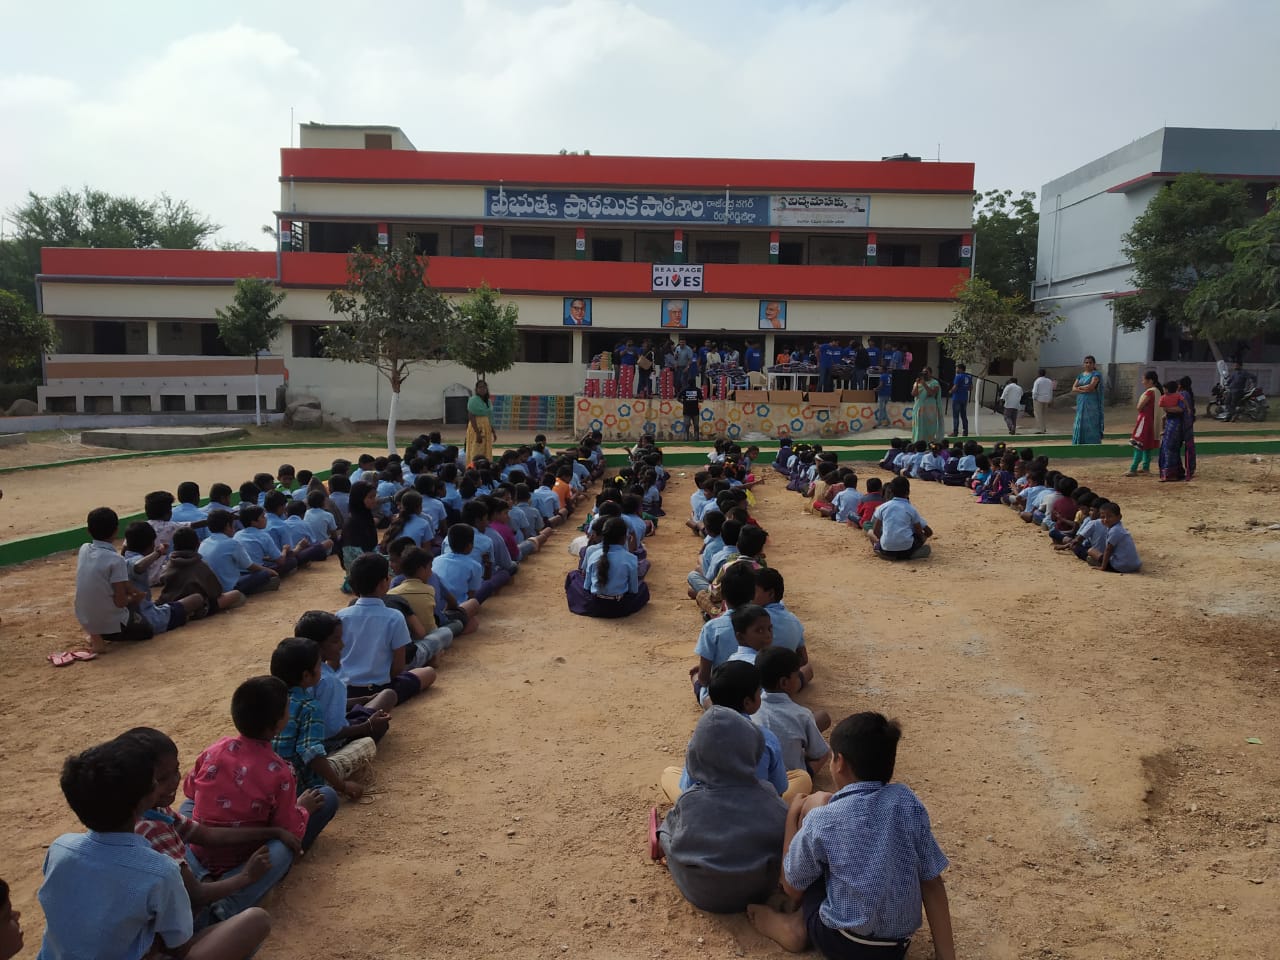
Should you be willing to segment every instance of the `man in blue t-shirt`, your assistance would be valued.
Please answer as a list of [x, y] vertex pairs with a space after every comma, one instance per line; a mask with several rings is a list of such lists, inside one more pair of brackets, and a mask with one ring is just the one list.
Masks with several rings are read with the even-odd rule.
[[958, 436], [963, 423], [963, 436], [967, 437], [969, 428], [967, 413], [967, 405], [973, 381], [972, 375], [967, 374], [965, 363], [957, 363], [950, 393], [952, 407], [953, 429], [951, 433], [952, 438]]
[[762, 371], [763, 361], [762, 353], [757, 343], [753, 342], [749, 342], [744, 357], [744, 363], [745, 369], [749, 372], [758, 372]]
[[822, 391], [830, 391], [833, 385], [832, 380], [832, 367], [843, 361], [843, 350], [834, 338], [818, 348], [818, 363], [820, 379], [820, 387]]

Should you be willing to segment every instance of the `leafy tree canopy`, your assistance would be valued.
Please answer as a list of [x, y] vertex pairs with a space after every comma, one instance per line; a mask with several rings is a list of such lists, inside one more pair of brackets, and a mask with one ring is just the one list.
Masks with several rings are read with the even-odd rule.
[[1193, 316], [1187, 312], [1187, 301], [1196, 285], [1220, 276], [1231, 268], [1232, 256], [1226, 236], [1246, 225], [1250, 217], [1246, 186], [1239, 181], [1217, 182], [1200, 173], [1180, 174], [1170, 186], [1156, 194], [1123, 239], [1122, 251], [1133, 264], [1133, 284], [1138, 294], [1111, 302], [1118, 324], [1127, 331], [1142, 330], [1153, 318], [1162, 317], [1175, 326], [1188, 328], [1201, 337], [1212, 339], [1217, 331], [1214, 318], [1206, 309]]
[[1028, 296], [1035, 277], [1039, 219], [1035, 204], [1037, 194], [1031, 191], [1023, 191], [1015, 197], [1012, 190], [993, 190], [975, 194], [973, 225], [975, 253], [974, 272], [1003, 296]]
[[41, 354], [52, 351], [56, 344], [56, 336], [52, 325], [48, 319], [34, 312], [22, 297], [12, 292], [0, 290], [0, 366], [18, 370], [37, 360]]
[[283, 291], [277, 291], [271, 281], [257, 278], [241, 278], [236, 281], [233, 302], [225, 309], [216, 310], [219, 335], [230, 351], [235, 354], [254, 357], [256, 373], [259, 353], [268, 350], [275, 339], [282, 331], [285, 318], [276, 313], [286, 296]]
[[485, 379], [487, 375], [508, 370], [514, 364], [518, 349], [518, 307], [513, 303], [500, 301], [500, 292], [483, 285], [456, 305], [456, 322], [454, 340], [449, 352], [450, 359], [464, 366], [475, 373], [477, 379]]
[[1062, 319], [1054, 315], [1035, 312], [1025, 297], [1020, 294], [1009, 296], [1000, 293], [990, 282], [975, 276], [956, 290], [957, 301], [952, 319], [939, 339], [945, 350], [958, 361], [966, 364], [981, 376], [995, 360], [1019, 360], [1032, 356], [1043, 342], [1053, 338], [1052, 330]]
[[176, 201], [164, 194], [153, 200], [111, 194], [85, 186], [80, 192], [66, 189], [47, 196], [29, 192], [26, 201], [5, 217], [16, 225], [16, 235], [0, 244], [0, 288], [16, 291], [30, 303], [35, 304], [34, 276], [40, 271], [40, 247], [96, 247], [193, 249], [207, 246], [219, 227], [183, 201]]
[[1224, 241], [1232, 260], [1223, 272], [1199, 282], [1189, 294], [1186, 305], [1186, 314], [1205, 334], [1222, 339], [1249, 339], [1260, 333], [1280, 331], [1280, 189], [1271, 192], [1271, 209], [1263, 216], [1226, 234]]

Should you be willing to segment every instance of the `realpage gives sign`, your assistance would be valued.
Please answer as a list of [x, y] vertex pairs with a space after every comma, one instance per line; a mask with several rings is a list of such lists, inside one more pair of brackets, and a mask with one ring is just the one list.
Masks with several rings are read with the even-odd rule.
[[676, 265], [667, 265], [653, 264], [652, 269], [652, 291], [670, 292], [703, 293], [703, 266], [682, 264]]

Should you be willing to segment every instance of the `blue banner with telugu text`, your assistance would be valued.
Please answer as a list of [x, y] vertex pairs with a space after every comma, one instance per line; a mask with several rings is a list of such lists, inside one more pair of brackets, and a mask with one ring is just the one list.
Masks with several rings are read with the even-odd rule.
[[552, 221], [569, 223], [590, 222], [690, 224], [728, 224], [744, 226], [765, 226], [769, 225], [770, 199], [769, 195], [679, 194], [615, 191], [556, 191], [486, 188], [484, 216], [489, 218]]

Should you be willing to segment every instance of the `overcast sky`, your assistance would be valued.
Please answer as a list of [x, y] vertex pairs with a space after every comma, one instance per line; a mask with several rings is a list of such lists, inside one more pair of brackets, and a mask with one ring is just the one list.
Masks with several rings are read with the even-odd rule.
[[0, 212], [8, 212], [31, 190], [43, 193], [86, 184], [116, 192], [184, 198], [224, 227], [219, 238], [268, 247], [259, 231], [278, 204], [279, 147], [290, 145], [290, 107], [299, 121], [398, 124], [419, 149], [538, 152], [588, 148], [597, 154], [866, 159], [902, 152], [976, 164], [977, 187], [1033, 188], [1163, 125], [1272, 129], [1280, 123], [1280, 4], [1267, 0], [1081, 0], [1070, 4], [1004, 0], [786, 3], [763, 0], [486, 0], [278, 3], [34, 3], [0, 0], [5, 40], [0, 66]]

